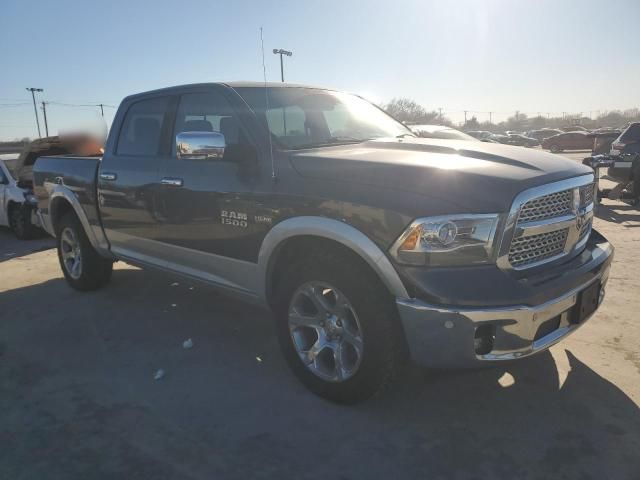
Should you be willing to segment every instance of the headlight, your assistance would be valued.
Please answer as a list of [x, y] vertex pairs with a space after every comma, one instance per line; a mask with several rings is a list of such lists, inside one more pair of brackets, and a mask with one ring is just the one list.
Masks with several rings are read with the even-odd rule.
[[391, 248], [391, 254], [399, 263], [415, 265], [468, 265], [489, 263], [494, 260], [494, 246], [495, 234], [500, 218], [498, 214], [469, 214], [421, 218], [414, 221], [398, 239]]

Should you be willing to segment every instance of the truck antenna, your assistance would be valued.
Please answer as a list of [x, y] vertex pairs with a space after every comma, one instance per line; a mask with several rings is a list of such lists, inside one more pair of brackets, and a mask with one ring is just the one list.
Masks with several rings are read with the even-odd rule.
[[262, 58], [263, 76], [265, 95], [265, 103], [266, 107], [265, 114], [265, 119], [269, 141], [269, 145], [271, 166], [271, 172], [272, 180], [275, 182], [277, 178], [275, 170], [275, 166], [271, 133], [268, 126], [267, 116], [267, 112], [269, 109], [269, 98], [267, 86], [266, 70], [264, 48], [263, 33], [263, 29], [264, 28], [260, 27], [260, 32], [261, 48]]

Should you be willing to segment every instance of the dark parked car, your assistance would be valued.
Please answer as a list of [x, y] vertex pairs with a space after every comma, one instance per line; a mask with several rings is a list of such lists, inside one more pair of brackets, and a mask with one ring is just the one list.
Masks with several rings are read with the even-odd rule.
[[592, 151], [592, 155], [609, 154], [612, 148], [612, 144], [619, 136], [621, 132], [618, 130], [599, 130], [586, 134], [593, 140]]
[[546, 138], [556, 135], [564, 133], [563, 131], [555, 129], [541, 129], [539, 130], [534, 130], [527, 132], [526, 136], [531, 137], [529, 138], [534, 138], [540, 142]]
[[[469, 367], [510, 362], [545, 350], [584, 325], [602, 302], [614, 248], [592, 227], [594, 176], [592, 168], [544, 152], [477, 142], [417, 138], [408, 128], [358, 96], [330, 90], [284, 84], [230, 83], [189, 85], [128, 96], [119, 107], [102, 157], [40, 156], [33, 169], [39, 212], [47, 231], [55, 235], [61, 269], [69, 286], [81, 291], [99, 289], [110, 280], [115, 259], [203, 281], [220, 290], [272, 310], [281, 350], [293, 372], [311, 391], [336, 402], [353, 403], [371, 396], [393, 378], [408, 352], [418, 363], [433, 367]], [[55, 308], [73, 308], [67, 301]]]
[[579, 131], [586, 132], [589, 130], [588, 129], [580, 125], [570, 125], [568, 126], [560, 127], [560, 130], [564, 132], [574, 132]]
[[540, 142], [534, 138], [531, 138], [521, 134], [513, 133], [509, 133], [506, 135], [497, 135], [493, 138], [501, 143], [509, 145], [531, 147], [539, 146]]
[[493, 135], [493, 133], [489, 131], [467, 131], [466, 133], [471, 136], [480, 140], [490, 139]]
[[640, 122], [634, 122], [629, 125], [613, 142], [611, 145], [611, 155], [616, 155], [638, 153], [640, 152]]
[[575, 132], [569, 132], [560, 134], [547, 138], [542, 141], [542, 148], [549, 150], [554, 153], [561, 152], [565, 150], [592, 150], [594, 143], [593, 137], [589, 136], [588, 132], [577, 131]]

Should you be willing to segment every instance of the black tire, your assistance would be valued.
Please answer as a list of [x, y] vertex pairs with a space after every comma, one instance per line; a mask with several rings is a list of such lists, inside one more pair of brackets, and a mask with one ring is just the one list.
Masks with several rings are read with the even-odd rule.
[[[321, 397], [340, 404], [353, 404], [363, 401], [376, 394], [392, 381], [406, 358], [406, 348], [395, 304], [392, 297], [373, 271], [363, 262], [342, 251], [326, 251], [313, 254], [288, 266], [283, 273], [276, 294], [275, 311], [278, 339], [285, 358], [292, 371], [307, 388]], [[362, 353], [359, 366], [353, 375], [342, 381], [328, 381], [313, 373], [303, 362], [297, 352], [289, 328], [289, 308], [295, 293], [299, 287], [310, 282], [326, 283], [336, 287], [348, 300], [357, 316], [362, 332]]]
[[551, 145], [550, 150], [553, 153], [558, 153], [562, 152], [563, 149], [559, 147], [560, 146], [553, 144], [555, 145]]
[[9, 225], [15, 236], [21, 240], [27, 240], [35, 238], [38, 236], [38, 228], [31, 223], [31, 206], [24, 204], [17, 204], [13, 203], [9, 210]]
[[[59, 262], [67, 283], [73, 288], [80, 291], [89, 291], [99, 289], [108, 283], [112, 275], [113, 261], [104, 258], [98, 254], [91, 244], [79, 220], [75, 214], [71, 212], [64, 215], [56, 225], [56, 240]], [[70, 234], [74, 235], [77, 245], [77, 253], [80, 258], [80, 268], [73, 272], [64, 259], [64, 255], [68, 250], [68, 244], [62, 239]]]

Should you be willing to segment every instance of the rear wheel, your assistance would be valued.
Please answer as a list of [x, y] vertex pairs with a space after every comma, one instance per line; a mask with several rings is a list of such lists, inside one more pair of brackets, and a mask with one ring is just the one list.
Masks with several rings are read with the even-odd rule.
[[112, 272], [113, 262], [100, 256], [90, 243], [78, 218], [71, 212], [62, 217], [56, 228], [56, 234], [58, 257], [65, 278], [71, 287], [81, 291], [95, 290], [105, 285], [110, 279]]
[[26, 240], [35, 238], [38, 233], [38, 229], [31, 222], [31, 207], [24, 204], [13, 204], [9, 210], [9, 225], [15, 236], [21, 240]]
[[391, 296], [375, 275], [366, 266], [344, 254], [320, 253], [289, 266], [283, 276], [276, 306], [276, 317], [279, 342], [290, 368], [306, 387], [318, 395], [337, 403], [352, 404], [371, 397], [391, 381], [403, 357], [402, 338], [396, 311]]

